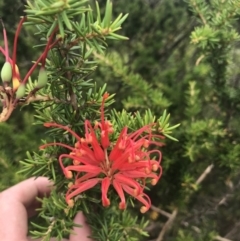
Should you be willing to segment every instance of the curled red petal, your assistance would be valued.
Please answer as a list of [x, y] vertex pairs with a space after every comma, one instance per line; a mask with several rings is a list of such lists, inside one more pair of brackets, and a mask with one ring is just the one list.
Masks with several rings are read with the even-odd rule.
[[60, 146], [68, 149], [72, 151], [74, 151], [74, 148], [68, 145], [61, 143], [55, 142], [53, 143], [48, 143], [40, 146], [39, 149], [41, 149], [39, 150], [44, 149], [49, 146]]
[[92, 188], [93, 187], [98, 184], [101, 179], [97, 178], [93, 178], [95, 179], [90, 179], [84, 182], [72, 185], [68, 191], [66, 195], [66, 201], [68, 204], [68, 201], [74, 197], [75, 196], [76, 196], [85, 191]]
[[112, 162], [116, 162], [115, 161], [118, 157], [122, 155], [122, 150], [119, 149], [119, 144], [122, 140], [122, 138], [126, 135], [127, 131], [127, 127], [124, 127], [121, 132], [114, 147], [113, 148], [109, 156], [109, 160]]
[[119, 170], [123, 172], [128, 171], [132, 171], [141, 169], [146, 168], [152, 168], [152, 165], [155, 164], [159, 165], [158, 162], [154, 163], [151, 163], [151, 161], [136, 161], [138, 162], [130, 163], [126, 163], [120, 167], [119, 166]]
[[96, 174], [94, 173], [87, 173], [84, 175], [80, 177], [79, 178], [80, 173], [78, 173], [76, 177], [75, 182], [76, 185], [82, 182], [91, 178], [96, 177]]
[[89, 133], [87, 134], [91, 136], [91, 143], [93, 150], [95, 158], [98, 162], [101, 162], [105, 160], [105, 156], [104, 152], [99, 143], [95, 134], [94, 130], [91, 125], [89, 121], [85, 121], [85, 130], [86, 128], [88, 133], [89, 132], [88, 129], [89, 127], [90, 131], [90, 135]]
[[123, 190], [128, 193], [128, 194], [132, 196], [142, 203], [144, 206], [140, 209], [143, 214], [144, 212], [148, 211], [151, 206], [151, 201], [149, 197], [149, 196], [144, 193], [141, 193], [135, 196], [134, 195], [134, 190], [128, 186], [126, 185], [122, 185]]
[[68, 166], [64, 169], [67, 170], [71, 171], [82, 172], [91, 173], [96, 175], [100, 174], [101, 170], [101, 168], [99, 167], [94, 166], [90, 165], [72, 165]]
[[82, 154], [82, 156], [81, 157], [77, 157], [76, 159], [81, 158], [78, 160], [84, 163], [88, 163], [94, 165], [99, 165], [99, 161], [97, 159], [96, 161], [95, 155], [93, 151], [88, 145], [89, 144], [83, 143], [82, 142], [78, 148], [77, 146], [76, 154], [77, 156], [77, 151], [81, 152]]
[[[140, 136], [145, 132], [151, 133], [151, 127], [155, 124], [148, 124], [150, 125], [146, 125], [134, 132], [129, 134], [129, 138], [130, 138], [134, 141], [136, 141], [138, 138]], [[143, 137], [145, 140], [146, 136], [148, 136], [149, 138], [149, 134], [148, 134], [145, 136]]]
[[115, 180], [113, 180], [113, 186], [118, 194], [118, 195], [120, 198], [121, 202], [119, 204], [119, 209], [123, 209], [122, 210], [126, 208], [126, 202], [125, 197], [121, 184]]
[[106, 207], [110, 205], [110, 201], [107, 196], [108, 191], [110, 184], [110, 179], [107, 177], [105, 177], [102, 181], [102, 204], [105, 208]]
[[114, 175], [114, 180], [115, 180], [120, 183], [126, 185], [127, 185], [135, 189], [136, 189], [137, 192], [142, 189], [138, 182], [133, 179], [126, 176], [120, 173], [118, 173]]
[[43, 126], [48, 127], [57, 127], [59, 128], [67, 131], [71, 134], [79, 141], [81, 141], [81, 138], [73, 131], [67, 126], [64, 126], [60, 124], [48, 122], [43, 124], [45, 125]]

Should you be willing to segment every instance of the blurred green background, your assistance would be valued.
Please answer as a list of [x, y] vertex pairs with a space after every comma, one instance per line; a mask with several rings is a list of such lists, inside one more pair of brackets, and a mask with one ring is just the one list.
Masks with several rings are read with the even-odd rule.
[[[167, 139], [166, 146], [162, 149], [163, 157], [163, 175], [158, 185], [151, 190], [150, 195], [154, 206], [169, 213], [178, 212], [163, 239], [159, 238], [162, 228], [166, 226], [167, 217], [158, 213], [158, 210], [151, 210], [146, 216], [149, 221], [148, 230], [150, 235], [146, 240], [188, 241], [219, 240], [240, 240], [240, 212], [239, 208], [240, 196], [240, 147], [239, 143], [240, 137], [239, 124], [240, 94], [239, 85], [240, 77], [239, 66], [240, 48], [239, 43], [229, 38], [231, 31], [238, 31], [239, 27], [238, 14], [234, 12], [234, 18], [230, 17], [232, 9], [229, 2], [225, 1], [225, 5], [219, 5], [220, 1], [213, 1], [147, 0], [120, 0], [113, 1], [115, 14], [124, 13], [130, 13], [121, 33], [129, 37], [129, 41], [110, 42], [107, 56], [103, 58], [96, 57], [99, 61], [99, 67], [92, 77], [99, 85], [107, 83], [109, 93], [117, 93], [114, 107], [119, 110], [125, 109], [131, 112], [138, 111], [143, 112], [149, 107], [157, 117], [161, 115], [165, 109], [171, 114], [171, 124], [182, 123], [173, 135], [180, 141], [176, 142]], [[21, 168], [18, 162], [26, 157], [26, 151], [36, 151], [45, 135], [42, 126], [33, 126], [34, 118], [34, 112], [31, 106], [16, 110], [8, 122], [0, 124], [0, 191], [25, 178], [15, 173]], [[23, 75], [31, 65], [31, 61], [38, 55], [38, 51], [32, 48], [39, 40], [34, 37], [34, 30], [30, 27], [24, 27], [20, 35], [17, 53], [17, 60], [20, 71]], [[12, 50], [14, 33], [20, 16], [23, 15], [24, 0], [1, 0], [0, 5], [0, 15], [3, 19], [8, 33], [10, 51]], [[191, 35], [196, 28], [204, 27], [199, 34], [207, 39], [199, 45], [191, 44]], [[212, 29], [207, 32], [206, 28], [199, 19], [201, 13], [208, 17], [209, 25]], [[200, 14], [196, 15], [191, 8], [196, 3], [202, 3]], [[106, 0], [99, 0], [99, 4], [104, 7]], [[218, 12], [223, 20], [215, 20]], [[4, 64], [4, 55], [0, 59], [0, 64]], [[3, 47], [3, 38], [1, 34], [0, 43]], [[203, 174], [203, 180], [198, 178]], [[204, 10], [205, 4], [209, 9]], [[210, 173], [204, 171], [211, 169]]]

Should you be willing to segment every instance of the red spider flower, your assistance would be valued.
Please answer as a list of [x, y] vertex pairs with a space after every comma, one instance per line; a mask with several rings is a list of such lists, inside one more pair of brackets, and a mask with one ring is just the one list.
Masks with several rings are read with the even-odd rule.
[[[160, 165], [161, 157], [161, 152], [158, 150], [148, 150], [148, 147], [152, 144], [159, 146], [163, 145], [162, 143], [153, 139], [162, 139], [163, 137], [159, 135], [154, 135], [151, 130], [153, 125], [147, 125], [132, 133], [127, 133], [128, 127], [123, 128], [115, 144], [110, 142], [109, 135], [115, 130], [109, 121], [105, 120], [104, 113], [104, 103], [106, 98], [108, 98], [108, 94], [104, 94], [101, 109], [101, 121], [96, 123], [93, 128], [89, 120], [85, 120], [85, 138], [80, 137], [68, 127], [53, 123], [45, 123], [45, 127], [57, 127], [66, 130], [75, 137], [77, 141], [74, 147], [69, 146], [62, 143], [50, 143], [39, 147], [42, 149], [51, 145], [57, 145], [68, 148], [71, 152], [68, 154], [60, 154], [59, 159], [61, 167], [66, 178], [72, 178], [74, 171], [75, 182], [69, 188], [66, 194], [66, 201], [70, 207], [74, 205], [73, 198], [85, 191], [101, 183], [102, 199], [103, 206], [110, 206], [110, 201], [107, 195], [110, 185], [112, 185], [120, 198], [119, 209], [126, 209], [125, 192], [135, 198], [143, 204], [140, 210], [143, 214], [151, 207], [151, 202], [148, 196], [144, 193], [144, 189], [147, 179], [151, 179], [151, 184], [155, 185], [158, 181], [162, 173], [162, 169]], [[65, 158], [69, 158], [73, 160], [73, 164], [65, 167], [62, 162]], [[155, 152], [158, 156], [158, 160], [153, 160], [150, 156]]]

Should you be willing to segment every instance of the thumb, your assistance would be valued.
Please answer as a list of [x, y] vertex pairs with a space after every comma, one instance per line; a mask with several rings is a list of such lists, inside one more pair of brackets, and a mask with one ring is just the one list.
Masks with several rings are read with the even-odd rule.
[[80, 241], [78, 240], [85, 241], [94, 241], [88, 237], [92, 234], [91, 233], [90, 229], [86, 222], [84, 215], [83, 216], [82, 212], [78, 212], [74, 219], [74, 223], [81, 225], [81, 227], [74, 227], [73, 231], [74, 233], [70, 235], [69, 241]]

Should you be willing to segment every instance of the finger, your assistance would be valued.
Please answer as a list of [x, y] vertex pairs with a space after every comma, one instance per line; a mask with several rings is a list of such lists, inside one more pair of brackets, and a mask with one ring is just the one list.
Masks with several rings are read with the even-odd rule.
[[27, 221], [28, 217], [26, 208], [28, 208], [35, 200], [36, 196], [44, 196], [42, 195], [47, 194], [51, 191], [49, 179], [42, 177], [36, 179], [32, 178], [22, 182], [0, 193], [0, 234], [1, 240], [12, 241], [26, 241], [27, 239], [26, 237], [28, 228], [27, 227]]
[[7, 191], [7, 195], [13, 199], [17, 200], [25, 206], [27, 207], [31, 205], [36, 199], [36, 197], [42, 197], [45, 195], [49, 194], [51, 190], [51, 184], [49, 180], [47, 178], [43, 177], [40, 177], [36, 178], [31, 178], [24, 181], [4, 191], [3, 193], [4, 195]]
[[6, 190], [3, 194], [7, 191], [7, 195], [11, 196], [11, 198], [17, 200], [21, 203], [26, 207], [28, 213], [28, 217], [30, 217], [36, 214], [36, 210], [40, 205], [40, 204], [36, 199], [36, 197], [42, 197], [49, 194], [52, 188], [50, 181], [47, 178], [43, 177], [39, 177], [37, 178], [31, 178], [20, 183]]
[[[41, 239], [34, 239], [28, 238], [27, 241], [42, 241], [42, 237]], [[59, 239], [55, 238], [51, 238], [50, 241], [59, 241]], [[68, 241], [70, 240], [65, 239], [61, 239], [61, 241]], [[78, 241], [79, 241], [79, 240], [78, 239]], [[89, 241], [90, 241], [90, 240], [89, 239]]]
[[81, 225], [81, 227], [74, 227], [73, 232], [75, 233], [70, 235], [69, 241], [80, 241], [78, 240], [85, 241], [90, 241], [92, 240], [88, 238], [91, 234], [90, 229], [86, 222], [86, 220], [82, 212], [79, 212], [74, 219], [74, 223]]

